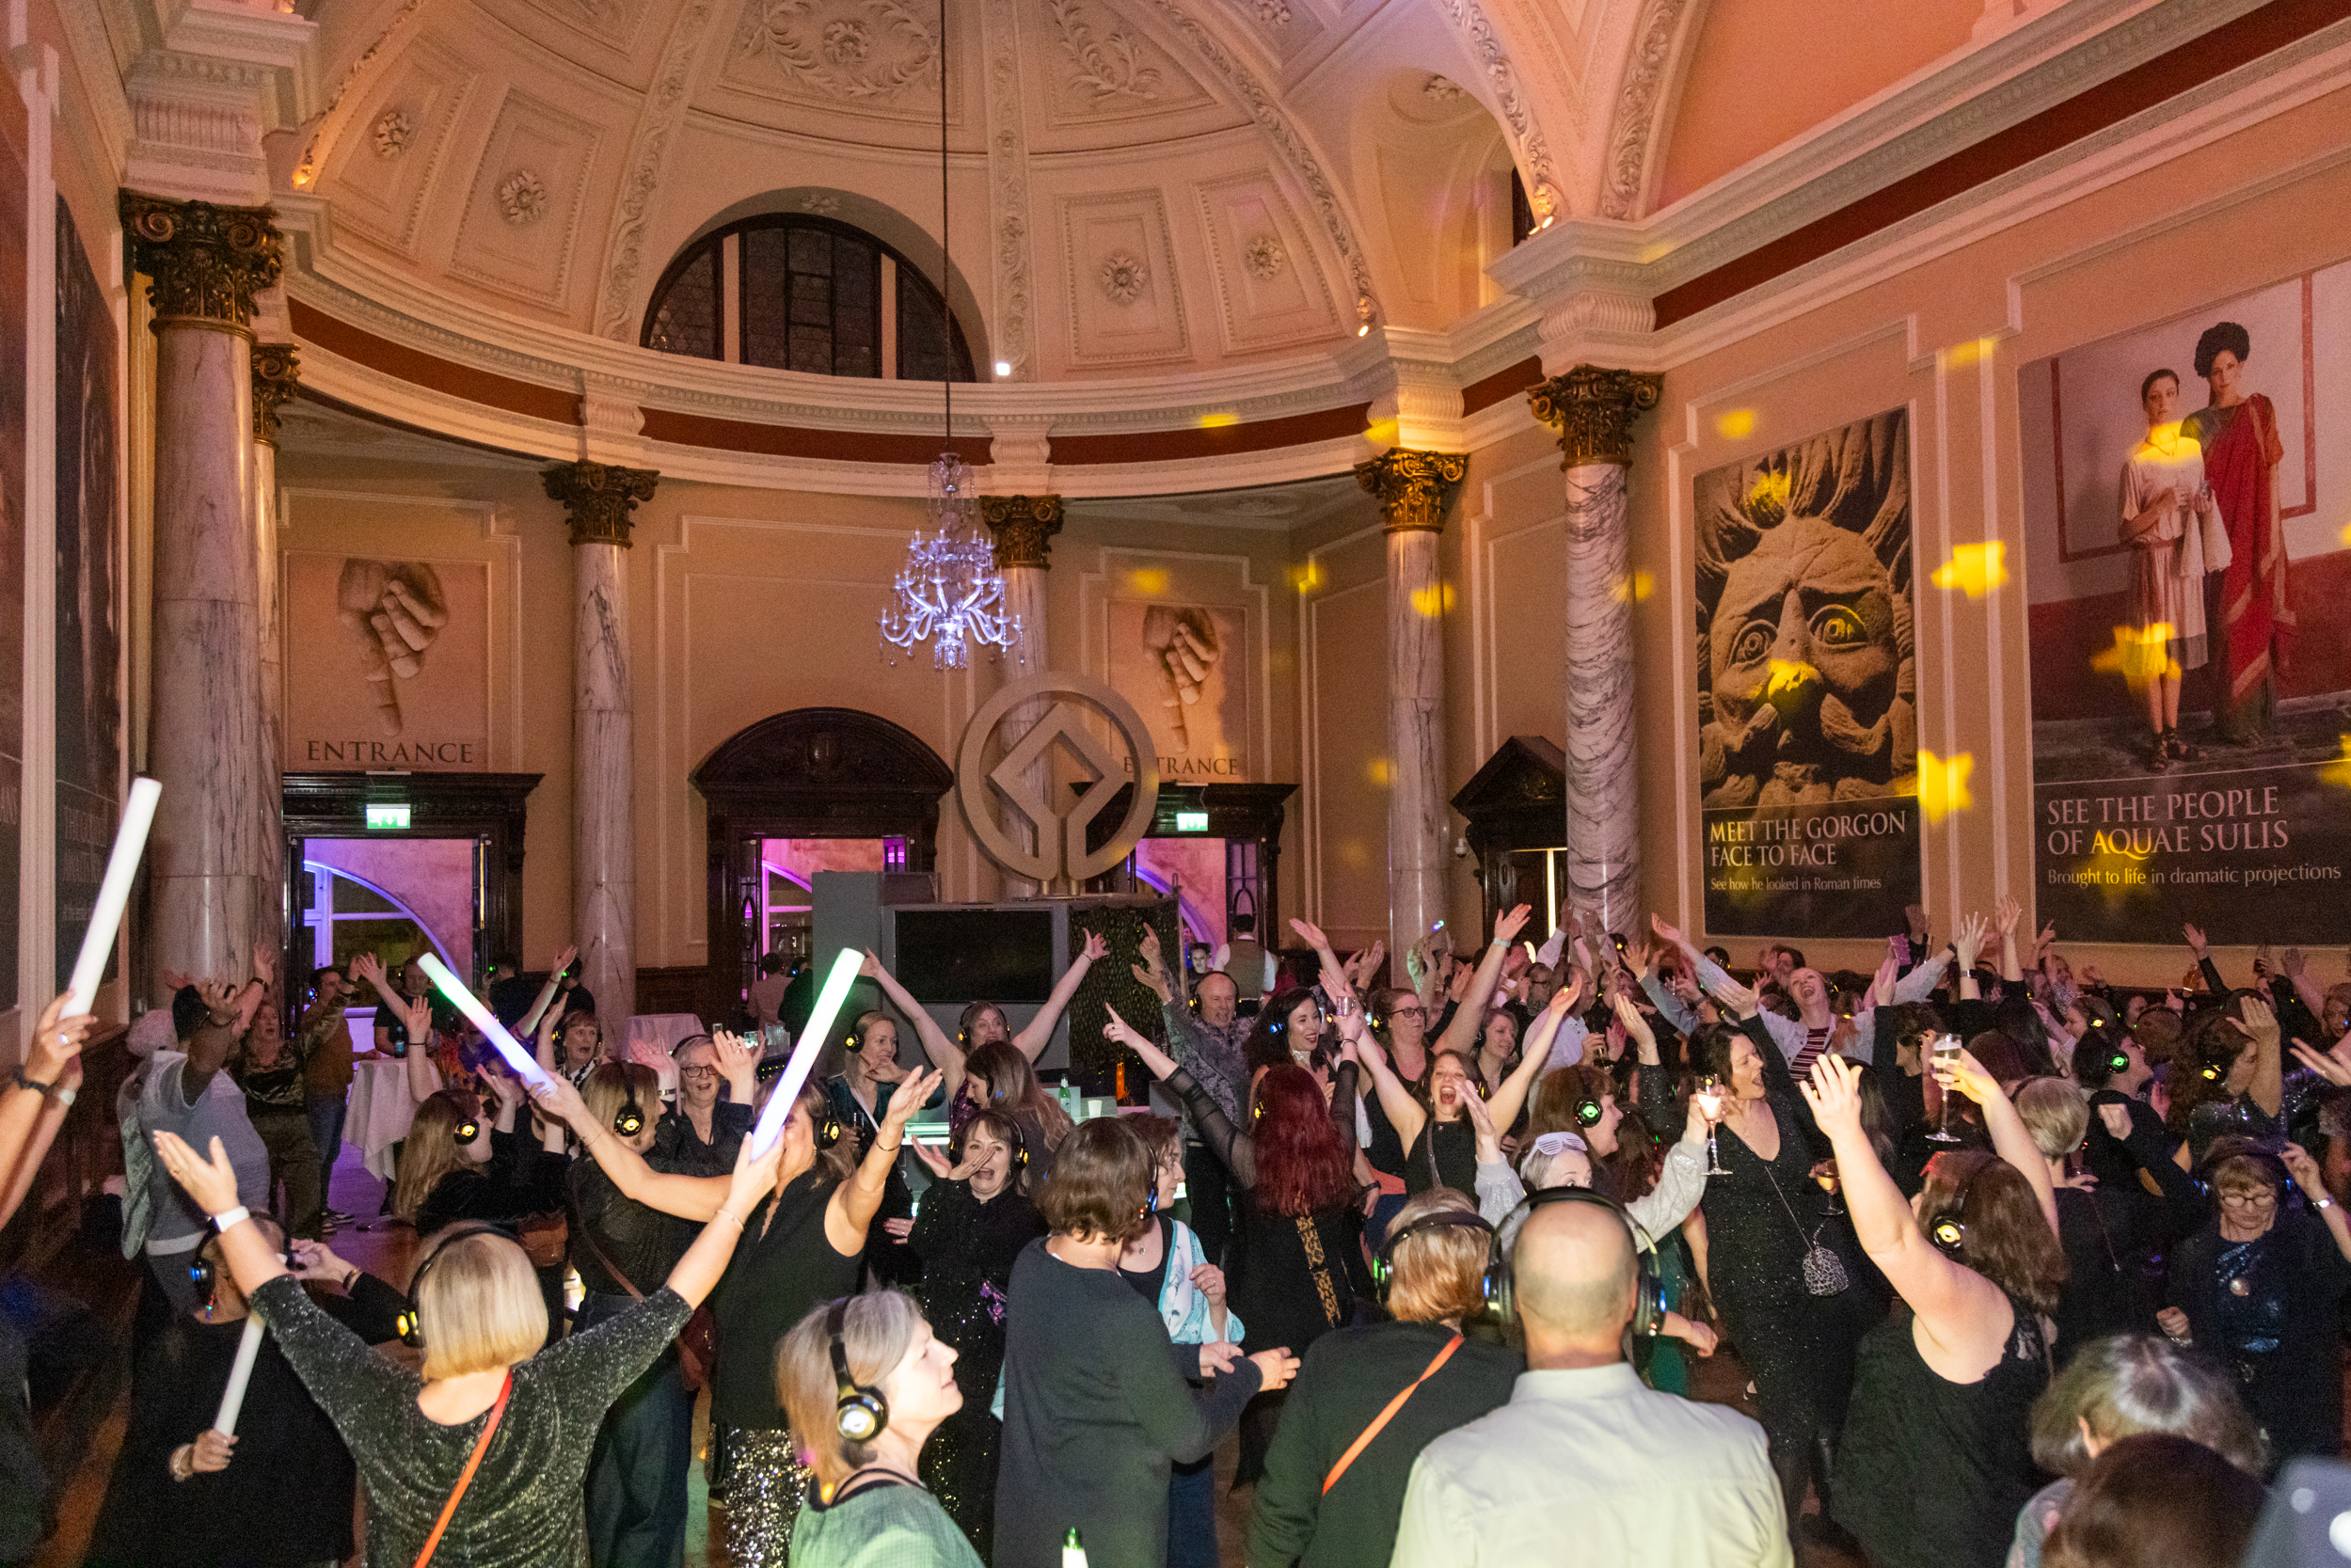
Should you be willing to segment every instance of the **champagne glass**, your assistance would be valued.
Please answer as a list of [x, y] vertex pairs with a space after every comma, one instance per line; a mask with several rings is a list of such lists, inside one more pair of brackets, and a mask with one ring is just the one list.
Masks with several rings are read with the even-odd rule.
[[1720, 1162], [1716, 1132], [1725, 1108], [1725, 1095], [1724, 1086], [1719, 1079], [1708, 1075], [1701, 1084], [1697, 1091], [1700, 1110], [1708, 1124], [1708, 1165], [1706, 1173], [1708, 1177], [1729, 1174]]
[[[1956, 1069], [1962, 1047], [1961, 1037], [1951, 1032], [1933, 1037], [1932, 1048], [1932, 1068], [1938, 1073]], [[1939, 1075], [1937, 1081], [1942, 1087], [1943, 1098], [1937, 1127], [1929, 1135], [1930, 1141], [1941, 1143], [1958, 1143], [1963, 1140], [1949, 1131], [1954, 1091]]]

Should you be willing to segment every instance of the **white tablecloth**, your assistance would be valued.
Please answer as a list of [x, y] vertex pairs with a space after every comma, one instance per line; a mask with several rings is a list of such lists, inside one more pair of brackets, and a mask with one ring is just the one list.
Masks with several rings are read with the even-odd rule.
[[670, 1055], [679, 1042], [691, 1037], [706, 1033], [701, 1020], [694, 1014], [666, 1014], [662, 1015], [634, 1015], [626, 1021], [622, 1043], [632, 1046], [641, 1041], [649, 1042], [663, 1055]]
[[355, 1079], [349, 1094], [344, 1138], [361, 1147], [367, 1170], [378, 1179], [390, 1182], [395, 1173], [392, 1146], [405, 1137], [415, 1115], [415, 1103], [405, 1080], [406, 1063], [397, 1060], [364, 1060], [355, 1063]]

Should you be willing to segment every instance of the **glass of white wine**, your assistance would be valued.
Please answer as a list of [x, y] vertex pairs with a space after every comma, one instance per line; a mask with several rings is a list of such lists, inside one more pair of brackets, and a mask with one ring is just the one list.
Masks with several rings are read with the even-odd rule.
[[1958, 1143], [1963, 1140], [1949, 1131], [1955, 1091], [1941, 1075], [1947, 1070], [1956, 1069], [1962, 1048], [1961, 1037], [1953, 1032], [1932, 1037], [1932, 1063], [1943, 1096], [1937, 1128], [1929, 1134], [1930, 1141], [1944, 1143]]
[[1717, 1140], [1717, 1131], [1726, 1105], [1725, 1089], [1719, 1079], [1709, 1076], [1701, 1083], [1696, 1093], [1702, 1115], [1708, 1123], [1708, 1176], [1726, 1175], [1727, 1171], [1720, 1163]]

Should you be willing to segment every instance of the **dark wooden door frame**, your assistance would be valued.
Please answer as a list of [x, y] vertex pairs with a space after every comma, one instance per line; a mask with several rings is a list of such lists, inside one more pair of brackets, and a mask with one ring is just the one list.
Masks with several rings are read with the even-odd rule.
[[740, 1012], [748, 979], [743, 959], [744, 926], [730, 862], [736, 844], [752, 837], [905, 838], [908, 873], [932, 873], [942, 800], [955, 782], [951, 768], [920, 737], [890, 721], [859, 710], [812, 706], [780, 713], [747, 727], [719, 745], [689, 777], [706, 802], [707, 908], [703, 1013], [708, 1022], [730, 1023]]
[[[491, 951], [475, 957], [523, 965], [523, 872], [528, 796], [545, 776], [537, 773], [411, 773], [323, 772], [283, 774], [281, 816], [285, 847], [289, 995], [298, 995], [310, 968], [307, 952], [296, 946], [305, 934], [294, 918], [294, 879], [301, 875], [303, 842], [309, 838], [469, 838], [483, 841], [483, 927]], [[405, 830], [369, 830], [365, 811], [370, 804], [407, 804], [411, 818]]]

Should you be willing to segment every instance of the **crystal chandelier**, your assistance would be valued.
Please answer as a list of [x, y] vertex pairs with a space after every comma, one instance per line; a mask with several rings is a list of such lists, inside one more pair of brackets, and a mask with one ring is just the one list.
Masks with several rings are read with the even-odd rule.
[[[980, 516], [975, 475], [954, 449], [952, 424], [952, 368], [943, 372], [943, 450], [929, 469], [926, 508], [931, 531], [916, 531], [879, 626], [885, 646], [911, 653], [917, 642], [931, 641], [934, 669], [964, 669], [971, 643], [1001, 652], [1023, 629], [1018, 618], [1005, 613], [1005, 584], [995, 566], [993, 545]], [[950, 337], [952, 277], [948, 192], [947, 105], [944, 53], [946, 37], [945, 0], [939, 0], [939, 108], [942, 265], [940, 282], [942, 304], [948, 309]]]
[[993, 545], [980, 518], [974, 472], [952, 450], [942, 452], [929, 467], [927, 508], [931, 531], [917, 531], [910, 544], [906, 562], [896, 577], [892, 600], [878, 622], [884, 643], [911, 653], [917, 642], [931, 641], [934, 669], [964, 669], [970, 644], [1000, 650], [1009, 645], [1022, 628], [1019, 618], [1006, 613], [1004, 582], [994, 564]]

